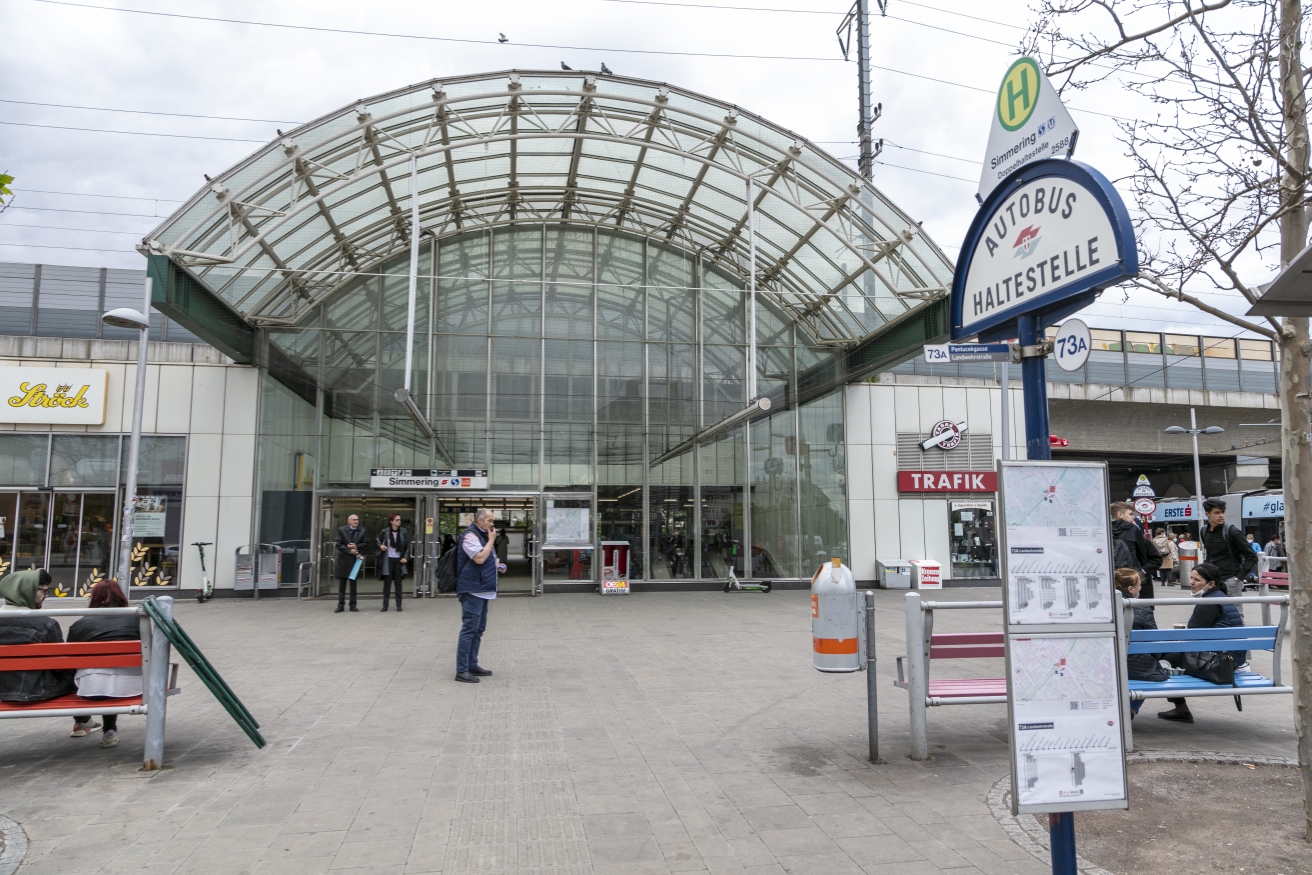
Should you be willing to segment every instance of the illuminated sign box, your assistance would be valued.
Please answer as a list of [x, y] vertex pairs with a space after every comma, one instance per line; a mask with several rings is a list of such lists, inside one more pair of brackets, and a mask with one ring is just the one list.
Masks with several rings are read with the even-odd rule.
[[8, 424], [75, 425], [103, 425], [105, 420], [108, 371], [103, 369], [0, 367], [0, 422]]

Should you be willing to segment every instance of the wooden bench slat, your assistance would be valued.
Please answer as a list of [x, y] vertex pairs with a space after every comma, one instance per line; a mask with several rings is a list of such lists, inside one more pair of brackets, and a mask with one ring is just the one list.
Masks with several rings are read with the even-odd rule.
[[932, 646], [930, 652], [930, 659], [959, 658], [974, 658], [1005, 657], [1005, 650], [1003, 646], [960, 646], [944, 647]]
[[49, 670], [73, 670], [87, 668], [141, 667], [144, 663], [140, 651], [133, 654], [118, 654], [102, 656], [50, 656], [23, 658], [8, 658], [0, 661], [0, 671]]
[[1002, 678], [975, 678], [971, 679], [931, 679], [929, 683], [928, 696], [938, 698], [958, 698], [984, 696], [1006, 695], [1006, 681]]
[[946, 645], [989, 644], [1000, 645], [1004, 643], [1004, 633], [947, 633], [931, 635], [931, 646]]
[[1223, 627], [1184, 629], [1136, 629], [1131, 631], [1131, 640], [1152, 641], [1229, 639], [1274, 640], [1278, 630], [1277, 626], [1256, 626], [1254, 627]]
[[88, 642], [43, 643], [22, 645], [0, 645], [0, 663], [9, 658], [40, 656], [63, 656], [100, 655], [141, 652], [141, 641], [129, 639], [125, 640]]
[[[1182, 693], [1192, 690], [1215, 689], [1231, 689], [1230, 685], [1220, 685], [1188, 675], [1176, 675], [1165, 681], [1157, 682], [1133, 680], [1129, 681], [1129, 689], [1133, 691], [1172, 692], [1178, 691]], [[1241, 673], [1235, 675], [1237, 694], [1245, 689], [1255, 689], [1274, 686], [1274, 682], [1269, 678], [1257, 674]]]
[[28, 703], [0, 702], [0, 711], [28, 711], [37, 712], [45, 710], [54, 710], [78, 708], [86, 706], [89, 713], [97, 713], [96, 708], [115, 707], [125, 707], [143, 704], [142, 696], [105, 699], [87, 699], [75, 694], [70, 694], [41, 702]]

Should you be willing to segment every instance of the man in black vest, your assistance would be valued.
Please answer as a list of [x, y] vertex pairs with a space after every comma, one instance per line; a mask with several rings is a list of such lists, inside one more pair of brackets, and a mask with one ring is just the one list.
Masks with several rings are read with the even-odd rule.
[[482, 668], [479, 663], [479, 651], [483, 634], [486, 628], [488, 609], [497, 592], [498, 574], [504, 572], [507, 566], [499, 562], [495, 551], [496, 532], [492, 510], [481, 508], [476, 511], [475, 520], [462, 534], [456, 559], [457, 586], [456, 591], [462, 607], [462, 624], [458, 641], [455, 680], [467, 683], [479, 683], [481, 677], [492, 676], [492, 671]]
[[345, 608], [346, 592], [348, 581], [350, 586], [350, 611], [357, 612], [357, 584], [358, 574], [352, 577], [351, 573], [357, 559], [361, 554], [367, 538], [357, 515], [351, 514], [347, 519], [347, 524], [338, 529], [335, 541], [335, 575], [339, 581], [339, 601], [335, 612], [342, 612]]

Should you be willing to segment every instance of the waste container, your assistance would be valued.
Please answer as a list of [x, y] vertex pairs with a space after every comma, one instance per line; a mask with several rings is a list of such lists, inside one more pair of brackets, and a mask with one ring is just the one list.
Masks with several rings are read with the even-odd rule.
[[880, 587], [887, 589], [911, 589], [911, 565], [906, 559], [888, 559], [877, 561], [877, 576]]
[[840, 558], [836, 557], [821, 566], [812, 580], [813, 667], [822, 672], [854, 672], [861, 668], [860, 640], [860, 618], [857, 607], [857, 592], [854, 578], [850, 569], [843, 565]]
[[1198, 562], [1198, 542], [1186, 541], [1178, 544], [1178, 552], [1179, 558], [1177, 584], [1183, 588], [1188, 588], [1190, 574]]
[[916, 590], [927, 589], [942, 589], [941, 564], [935, 561], [924, 559], [910, 560], [911, 570], [911, 588]]

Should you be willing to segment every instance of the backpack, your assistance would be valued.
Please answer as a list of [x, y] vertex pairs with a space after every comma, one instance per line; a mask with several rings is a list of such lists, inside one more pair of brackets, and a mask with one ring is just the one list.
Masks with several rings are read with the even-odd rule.
[[450, 594], [455, 592], [457, 588], [459, 571], [457, 567], [457, 557], [462, 550], [458, 542], [453, 547], [441, 555], [436, 565], [437, 591], [444, 594]]
[[1127, 542], [1123, 539], [1119, 538], [1114, 538], [1113, 549], [1114, 568], [1129, 568], [1137, 571], [1141, 570], [1132, 550]]

